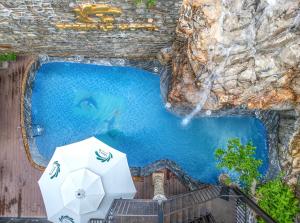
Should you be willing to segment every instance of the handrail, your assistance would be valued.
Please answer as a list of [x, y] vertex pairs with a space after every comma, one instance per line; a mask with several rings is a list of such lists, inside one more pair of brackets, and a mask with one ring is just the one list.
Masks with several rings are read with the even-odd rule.
[[[196, 200], [190, 200], [189, 204], [185, 206], [180, 208], [180, 210], [188, 209], [196, 205], [199, 205], [214, 199], [220, 197], [220, 191], [216, 190], [221, 188], [222, 187], [214, 186], [215, 187], [209, 186], [204, 186], [206, 187], [192, 191], [178, 195], [173, 196], [168, 199], [169, 200], [162, 201], [162, 206], [175, 200], [183, 198], [189, 198], [189, 196], [192, 196], [198, 193], [199, 192], [204, 193], [207, 195], [203, 197], [197, 197]], [[164, 215], [169, 215], [178, 211], [179, 209], [177, 210], [173, 210], [173, 211], [168, 213], [164, 213]]]
[[[229, 194], [222, 194], [220, 190], [220, 194], [216, 194], [217, 190], [212, 193], [212, 197], [210, 199], [207, 195], [204, 200], [197, 200], [197, 202], [190, 205], [198, 205], [212, 199], [217, 198], [227, 197], [228, 196], [233, 198], [238, 199], [254, 212], [267, 223], [275, 223], [277, 222], [256, 204], [256, 203], [237, 187], [233, 187], [221, 186], [227, 188], [233, 193]], [[143, 217], [147, 216], [152, 217], [156, 217], [158, 223], [164, 223], [164, 217], [173, 213], [170, 212], [164, 213], [164, 205], [169, 202], [173, 199], [177, 199], [197, 193], [200, 189], [183, 194], [179, 196], [178, 195], [171, 198], [171, 200], [163, 201], [161, 203], [157, 201], [157, 209], [152, 214], [148, 213], [149, 214], [134, 215], [135, 217], [139, 216]], [[110, 217], [114, 216], [112, 211], [113, 207], [116, 202], [121, 201], [125, 202], [127, 201], [137, 203], [141, 202], [142, 203], [152, 203], [156, 201], [151, 200], [137, 199], [139, 200], [123, 199], [115, 200], [110, 209], [110, 213], [105, 217], [105, 222], [110, 222]], [[123, 214], [119, 213], [118, 216], [134, 216], [131, 214]], [[186, 209], [191, 206], [188, 205], [180, 208], [180, 210]], [[222, 188], [219, 186], [215, 186], [215, 188]], [[206, 187], [207, 190], [211, 187]]]
[[251, 199], [243, 192], [237, 187], [231, 186], [233, 187], [230, 187], [236, 194], [240, 196], [239, 199], [247, 205], [267, 223], [276, 223], [276, 221], [269, 215], [263, 210]]
[[167, 198], [169, 199], [167, 200], [180, 198], [186, 196], [190, 194], [192, 194], [196, 192], [201, 191], [205, 189], [211, 189], [213, 187], [215, 188], [220, 187], [221, 189], [221, 186], [203, 185], [205, 186], [202, 186], [201, 188], [194, 190], [190, 190], [192, 191], [185, 192], [181, 194], [174, 195], [170, 197]]

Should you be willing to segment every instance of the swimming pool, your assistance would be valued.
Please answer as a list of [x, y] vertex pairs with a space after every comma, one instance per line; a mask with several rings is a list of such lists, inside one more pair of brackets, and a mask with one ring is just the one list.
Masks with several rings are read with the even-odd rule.
[[194, 119], [186, 128], [181, 125], [182, 118], [176, 116], [165, 109], [160, 93], [160, 80], [158, 76], [146, 71], [131, 67], [104, 66], [88, 64], [61, 62], [51, 62], [42, 65], [37, 71], [32, 89], [32, 102], [31, 111], [32, 125], [44, 129], [40, 135], [35, 137], [35, 142], [40, 154], [46, 159], [50, 159], [56, 147], [82, 140], [89, 137], [94, 136], [128, 155], [129, 166], [143, 166], [160, 159], [171, 159], [181, 166], [189, 175], [204, 182], [212, 183], [216, 182], [219, 171], [215, 168], [214, 150], [219, 147], [225, 147], [228, 139], [234, 137], [240, 137], [243, 143], [251, 139], [254, 145], [258, 148], [256, 156], [263, 160], [262, 173], [266, 173], [268, 160], [268, 149], [264, 125], [258, 119], [251, 117], [240, 117], [200, 118]]

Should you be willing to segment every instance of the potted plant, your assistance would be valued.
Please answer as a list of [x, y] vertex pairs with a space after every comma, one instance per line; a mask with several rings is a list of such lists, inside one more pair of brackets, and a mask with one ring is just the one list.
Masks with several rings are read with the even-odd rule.
[[0, 54], [0, 69], [7, 69], [9, 64], [8, 62], [11, 61], [15, 61], [16, 59], [16, 54], [14, 53], [3, 53], [5, 54]]

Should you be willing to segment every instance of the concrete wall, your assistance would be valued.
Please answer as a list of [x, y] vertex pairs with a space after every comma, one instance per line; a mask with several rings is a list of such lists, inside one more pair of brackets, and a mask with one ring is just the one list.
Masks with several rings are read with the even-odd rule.
[[[25, 53], [36, 53], [58, 55], [84, 55], [100, 57], [124, 57], [128, 58], [153, 57], [158, 53], [160, 49], [172, 43], [175, 33], [176, 21], [179, 16], [179, 11], [182, 0], [158, 0], [156, 6], [150, 9], [143, 5], [136, 6], [133, 0], [117, 0], [103, 1], [93, 0], [87, 1], [81, 0], [77, 1], [67, 0], [0, 0], [0, 51], [13, 51]], [[75, 17], [70, 6], [82, 3], [104, 3], [123, 8], [123, 14], [118, 18], [118, 22], [147, 22], [148, 19], [153, 19], [155, 24], [159, 27], [159, 31], [112, 31], [108, 32], [100, 31], [87, 31], [57, 30], [55, 24], [59, 22], [64, 22], [71, 23], [75, 22]]]

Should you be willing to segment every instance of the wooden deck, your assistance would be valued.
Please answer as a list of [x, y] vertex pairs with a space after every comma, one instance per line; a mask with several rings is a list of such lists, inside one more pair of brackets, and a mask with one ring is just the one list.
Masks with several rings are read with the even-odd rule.
[[[8, 70], [0, 70], [0, 125], [1, 129], [0, 134], [0, 216], [11, 217], [45, 217], [45, 211], [40, 191], [37, 182], [42, 173], [31, 166], [27, 159], [22, 140], [20, 125], [20, 105], [21, 83], [24, 67], [30, 61], [30, 57], [20, 57], [18, 61], [13, 63]], [[146, 177], [135, 178], [135, 184], [138, 192], [136, 198], [144, 199], [153, 197], [153, 189], [151, 176]], [[163, 171], [166, 173], [165, 187], [167, 196], [178, 194], [188, 191], [177, 179], [173, 174], [166, 170]]]
[[0, 216], [19, 216], [27, 217], [36, 216], [38, 217], [45, 216], [44, 208], [41, 196], [37, 183], [36, 183], [41, 174], [40, 172], [31, 167], [27, 159], [23, 145], [20, 126], [20, 103], [21, 81], [23, 70], [22, 65], [29, 62], [29, 58], [22, 57], [8, 69], [10, 70], [0, 70], [0, 125], [1, 129], [0, 136]]

